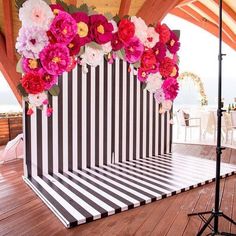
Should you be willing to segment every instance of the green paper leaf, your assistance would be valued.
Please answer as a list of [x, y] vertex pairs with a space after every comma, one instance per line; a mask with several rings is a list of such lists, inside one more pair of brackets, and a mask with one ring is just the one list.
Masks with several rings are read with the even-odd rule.
[[113, 19], [113, 15], [109, 12], [106, 12], [105, 14], [104, 12], [104, 16], [109, 20]]
[[68, 6], [64, 1], [60, 0], [56, 0], [56, 4], [58, 4], [62, 6], [65, 11], [69, 12]]
[[60, 89], [58, 85], [54, 85], [49, 91], [49, 93], [53, 96], [58, 96], [60, 92]]
[[126, 15], [121, 18], [127, 19], [131, 16], [128, 15]]
[[139, 68], [141, 63], [140, 62], [139, 60], [138, 62], [137, 62], [133, 64], [134, 68], [138, 69]]
[[21, 74], [25, 73], [24, 72], [22, 66], [22, 60], [23, 60], [21, 57], [17, 63], [16, 67], [16, 71]]
[[45, 2], [49, 5], [51, 4], [51, 1], [49, 0], [42, 0]]
[[141, 87], [143, 90], [146, 89], [147, 84], [145, 83], [141, 83]]
[[120, 19], [119, 15], [117, 13], [113, 18], [113, 20], [117, 23], [119, 23]]
[[78, 8], [77, 7], [73, 5], [69, 5], [68, 8], [68, 12], [71, 14], [78, 12]]
[[17, 88], [20, 93], [23, 97], [27, 97], [28, 95], [24, 88], [23, 88], [22, 84], [18, 84]]
[[19, 11], [20, 7], [21, 8], [24, 3], [25, 2], [28, 0], [15, 0], [15, 5], [18, 11]]
[[117, 55], [120, 59], [124, 60], [125, 58], [125, 52], [123, 48], [121, 50], [117, 51]]
[[95, 42], [91, 42], [86, 45], [88, 46], [95, 49], [102, 50], [102, 46], [100, 45]]
[[85, 49], [84, 45], [82, 48], [81, 46], [78, 56], [81, 56], [83, 53], [84, 55]]
[[90, 16], [91, 15], [98, 14], [98, 13], [95, 9], [97, 8], [95, 6], [92, 6], [88, 7], [88, 15]]
[[88, 5], [84, 3], [85, 4], [80, 5], [80, 6], [77, 11], [82, 12], [84, 12], [88, 14], [89, 13], [89, 9]]

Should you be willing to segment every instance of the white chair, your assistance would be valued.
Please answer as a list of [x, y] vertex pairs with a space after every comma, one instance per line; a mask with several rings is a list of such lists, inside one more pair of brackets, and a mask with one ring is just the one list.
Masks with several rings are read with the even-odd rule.
[[176, 112], [176, 116], [178, 125], [177, 133], [177, 137], [179, 140], [179, 133], [181, 127], [184, 128], [185, 132], [185, 142], [187, 138], [187, 130], [190, 130], [190, 139], [192, 136], [192, 128], [199, 128], [199, 138], [201, 141], [201, 119], [199, 118], [190, 118], [189, 114], [185, 113], [183, 110], [179, 110]]

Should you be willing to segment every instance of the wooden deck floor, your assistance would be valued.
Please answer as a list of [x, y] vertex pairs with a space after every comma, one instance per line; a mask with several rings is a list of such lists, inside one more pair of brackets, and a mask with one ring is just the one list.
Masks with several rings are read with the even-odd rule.
[[[0, 166], [0, 235], [28, 235], [32, 236], [71, 235], [130, 235], [140, 235], [144, 236], [149, 235], [161, 236], [166, 235], [184, 235], [188, 236], [195, 235], [201, 225], [201, 221], [196, 217], [188, 218], [186, 214], [195, 211], [202, 211], [209, 210], [213, 207], [214, 201], [214, 183], [162, 200], [99, 220], [67, 230], [54, 215], [29, 188], [23, 181], [21, 177], [23, 173], [22, 164], [22, 160]], [[225, 213], [236, 220], [236, 176], [221, 180], [221, 208]], [[184, 145], [177, 144], [173, 148], [173, 152], [176, 153], [189, 155], [211, 159], [215, 159], [215, 148], [210, 146]], [[236, 164], [236, 150], [226, 149], [223, 154], [222, 158], [224, 162]], [[236, 227], [223, 220], [220, 223], [220, 229], [227, 232], [236, 233]]]

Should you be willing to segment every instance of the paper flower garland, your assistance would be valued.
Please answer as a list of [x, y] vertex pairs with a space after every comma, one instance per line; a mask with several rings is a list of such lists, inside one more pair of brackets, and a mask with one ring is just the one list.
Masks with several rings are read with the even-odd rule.
[[178, 76], [178, 59], [177, 55], [180, 45], [178, 38], [165, 24], [152, 25], [148, 26], [140, 17], [133, 16], [120, 19], [117, 15], [113, 17], [109, 14], [103, 15], [95, 12], [94, 8], [90, 8], [85, 3], [78, 8], [74, 6], [65, 4], [62, 0], [57, 0], [55, 4], [48, 5], [46, 0], [29, 0], [18, 3], [16, 0], [17, 6], [21, 5], [19, 12], [19, 17], [22, 23], [22, 28], [20, 29], [16, 44], [17, 51], [22, 57], [18, 64], [18, 72], [20, 67], [23, 75], [19, 88], [30, 107], [28, 113], [30, 116], [33, 112], [33, 107], [41, 108], [47, 106], [46, 112], [47, 116], [52, 114], [52, 108], [48, 102], [47, 97], [49, 93], [54, 96], [58, 96], [59, 90], [57, 84], [58, 76], [64, 72], [72, 70], [78, 62], [82, 67], [83, 73], [87, 73], [85, 64], [95, 67], [100, 64], [105, 55], [109, 63], [113, 63], [115, 58], [119, 57], [132, 64], [139, 80], [146, 85], [145, 88], [151, 93], [153, 93], [157, 103], [161, 104], [161, 111], [164, 112], [170, 109], [173, 101], [177, 95], [179, 87], [176, 79]]

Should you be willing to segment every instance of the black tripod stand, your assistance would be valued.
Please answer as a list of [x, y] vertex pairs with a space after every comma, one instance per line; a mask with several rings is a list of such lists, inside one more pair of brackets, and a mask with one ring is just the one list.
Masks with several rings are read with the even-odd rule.
[[[221, 147], [221, 121], [222, 113], [225, 112], [222, 108], [221, 97], [222, 97], [221, 93], [222, 87], [222, 57], [226, 54], [222, 54], [222, 0], [219, 0], [219, 54], [218, 58], [219, 62], [218, 87], [218, 99], [217, 122], [217, 136], [216, 159], [216, 174], [215, 197], [215, 208], [211, 211], [188, 214], [188, 216], [199, 216], [204, 223], [203, 227], [200, 230], [197, 235], [198, 236], [202, 235], [204, 231], [205, 231], [208, 226], [212, 232], [208, 235], [236, 235], [236, 234], [232, 234], [224, 232], [220, 232], [219, 229], [219, 218], [222, 217], [231, 223], [236, 225], [236, 222], [226, 215], [220, 210], [220, 172], [221, 158], [222, 150], [226, 148]], [[210, 215], [208, 219], [204, 216], [208, 216], [206, 215]], [[213, 220], [213, 225], [212, 223]]]

